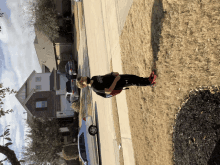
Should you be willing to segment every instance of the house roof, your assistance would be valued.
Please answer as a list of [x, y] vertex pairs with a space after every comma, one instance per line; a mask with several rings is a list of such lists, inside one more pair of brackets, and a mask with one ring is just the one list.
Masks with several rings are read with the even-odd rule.
[[31, 113], [27, 112], [27, 123], [29, 124], [34, 121], [33, 120], [34, 117]]
[[27, 98], [30, 97], [31, 92], [28, 96], [27, 93], [25, 93], [26, 95], [25, 101], [24, 102], [19, 98], [19, 96], [24, 86], [26, 89], [28, 79], [33, 76], [36, 72], [34, 69], [33, 71], [26, 80], [22, 86], [18, 91], [15, 96], [17, 99], [21, 104], [27, 112], [27, 113], [31, 113], [30, 112], [27, 107], [26, 107], [24, 103], [25, 102], [26, 102]]
[[36, 71], [34, 69], [33, 71], [26, 80], [22, 86], [18, 91], [15, 96], [17, 97], [20, 92], [21, 91], [22, 87], [26, 85], [27, 81], [32, 75], [36, 73]]
[[40, 66], [43, 64], [49, 68], [51, 71], [53, 68], [57, 69], [56, 59], [55, 57], [54, 46], [53, 44], [48, 37], [41, 32], [36, 29], [38, 28], [35, 28], [35, 32], [36, 38], [35, 36], [34, 44], [36, 52]]
[[34, 44], [38, 44], [38, 40], [36, 35], [35, 37]]
[[42, 73], [50, 73], [50, 70], [46, 65], [42, 64]]

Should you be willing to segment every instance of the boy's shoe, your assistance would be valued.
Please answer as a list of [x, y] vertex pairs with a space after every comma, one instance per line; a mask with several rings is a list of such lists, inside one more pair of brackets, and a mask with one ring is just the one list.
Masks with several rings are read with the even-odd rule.
[[155, 82], [153, 82], [153, 84], [152, 82], [150, 86], [153, 87], [155, 87], [153, 86], [157, 83]]
[[150, 76], [149, 79], [149, 80], [151, 83], [152, 85], [157, 77], [154, 73], [154, 71], [153, 71]]

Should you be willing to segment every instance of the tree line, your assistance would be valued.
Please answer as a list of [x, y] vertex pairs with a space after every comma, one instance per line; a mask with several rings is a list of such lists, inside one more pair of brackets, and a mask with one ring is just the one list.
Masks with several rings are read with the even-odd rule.
[[29, 2], [28, 3], [28, 7], [26, 10], [27, 14], [29, 14], [30, 18], [28, 22], [28, 23], [30, 26], [34, 26], [37, 30], [42, 32], [52, 41], [59, 37], [59, 29], [58, 18], [56, 12], [55, 5], [53, 0], [36, 0]]

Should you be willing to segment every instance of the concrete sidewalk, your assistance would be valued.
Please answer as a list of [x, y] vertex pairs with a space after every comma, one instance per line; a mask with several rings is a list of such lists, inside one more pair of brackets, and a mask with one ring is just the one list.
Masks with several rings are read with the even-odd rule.
[[[100, 74], [105, 74], [109, 71], [110, 65], [110, 61], [112, 60], [113, 67], [113, 71], [116, 71], [122, 74], [121, 58], [120, 51], [119, 37], [123, 28], [128, 12], [133, 1], [131, 0], [110, 0], [97, 0], [99, 1], [91, 0], [84, 0], [83, 3], [85, 18], [86, 35], [88, 46], [89, 59], [91, 75], [92, 77], [94, 72]], [[102, 149], [102, 155], [103, 165], [114, 164], [119, 164], [118, 155], [118, 147], [115, 142], [116, 137], [113, 125], [112, 112], [111, 104], [109, 99], [102, 99], [94, 94], [93, 99], [97, 104], [98, 109], [103, 109], [98, 112], [100, 116], [112, 116], [107, 120], [104, 118], [100, 118], [100, 127], [101, 145], [106, 151], [104, 152]], [[120, 95], [116, 96], [118, 111], [122, 145], [124, 162], [124, 165], [135, 165], [134, 155], [131, 137], [127, 104], [126, 99], [126, 95], [124, 90]], [[104, 143], [109, 143], [106, 149], [107, 145], [104, 147]], [[100, 71], [100, 67], [102, 68]]]
[[[133, 1], [132, 0], [128, 1], [118, 0], [120, 1], [114, 0], [110, 1], [106, 0], [107, 1], [102, 1], [102, 5], [103, 13], [105, 28], [105, 33], [108, 38], [106, 39], [108, 43], [108, 53], [109, 59], [112, 59], [113, 71], [118, 71], [121, 75], [123, 72], [122, 70], [120, 49], [119, 38], [125, 22], [128, 12]], [[125, 91], [123, 91], [123, 92], [116, 96], [117, 105], [118, 109], [119, 123], [120, 125], [121, 137], [123, 152], [124, 164], [127, 165], [135, 165], [134, 154], [132, 143], [131, 136], [129, 121], [128, 110]], [[111, 10], [108, 9], [110, 8]]]

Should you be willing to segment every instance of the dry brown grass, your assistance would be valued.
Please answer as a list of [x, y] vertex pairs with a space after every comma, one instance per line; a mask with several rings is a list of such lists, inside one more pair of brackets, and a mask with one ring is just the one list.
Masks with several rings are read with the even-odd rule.
[[[82, 119], [85, 115], [85, 110], [83, 108], [84, 98], [83, 96], [81, 100], [80, 98], [80, 103], [79, 116], [78, 115], [79, 119], [79, 129], [81, 127], [82, 123]], [[82, 161], [80, 157], [79, 158], [80, 163], [81, 165]], [[82, 92], [81, 93], [82, 95]]]
[[[78, 3], [74, 3], [74, 12], [75, 20], [76, 36], [76, 46], [77, 52], [79, 51], [80, 41], [80, 31], [83, 27], [83, 18], [84, 16], [82, 2], [76, 2]], [[82, 121], [83, 118], [86, 117], [86, 110], [84, 102], [85, 102], [84, 96], [82, 96], [80, 100], [80, 103], [76, 105], [79, 110], [79, 127], [81, 127]], [[88, 96], [87, 94], [88, 104], [88, 115], [92, 116], [91, 97], [90, 95]], [[81, 159], [79, 157], [80, 164], [83, 164]], [[85, 92], [81, 92], [81, 94], [85, 95]]]
[[81, 127], [82, 123], [82, 118], [85, 116], [85, 112], [82, 107], [83, 107], [83, 105], [84, 99], [82, 99], [84, 98], [80, 99], [80, 104], [79, 117], [79, 127]]
[[[153, 66], [152, 64], [155, 59], [155, 55], [159, 58], [156, 62], [156, 66], [158, 77], [156, 81], [157, 83], [155, 88], [145, 87], [133, 87], [126, 91], [129, 110], [129, 115], [136, 165], [142, 164], [167, 165], [173, 164], [173, 159], [172, 136], [174, 120], [180, 106], [185, 101], [189, 94], [190, 90], [204, 86], [220, 85], [220, 58], [219, 54], [220, 46], [219, 44], [220, 40], [220, 3], [216, 0], [211, 1], [207, 0], [197, 1], [186, 0], [182, 1], [172, 0], [163, 1], [163, 6], [157, 5], [161, 1], [157, 0], [153, 1], [145, 0], [134, 0], [133, 4], [129, 12], [122, 34], [120, 38], [121, 52], [123, 64], [123, 72], [128, 74], [134, 74], [145, 77], [150, 75]], [[158, 21], [155, 15], [163, 10], [167, 12], [162, 22]], [[157, 28], [162, 24], [161, 37], [159, 41]], [[161, 47], [159, 52], [155, 52], [157, 43]]]
[[77, 101], [71, 104], [71, 108], [74, 109], [75, 112], [79, 113], [80, 109], [80, 101]]
[[83, 27], [83, 19], [84, 15], [83, 10], [83, 6], [82, 2], [78, 2], [77, 4], [78, 14], [79, 18], [78, 16], [79, 21], [79, 25], [80, 31]]
[[73, 24], [75, 24], [76, 32], [76, 38], [77, 42], [76, 43], [76, 47], [77, 51], [79, 50], [80, 38], [80, 30], [82, 27], [83, 16], [82, 13], [82, 2], [76, 2], [78, 3], [74, 3], [73, 8], [74, 15], [75, 19], [75, 23]]
[[[79, 127], [81, 127], [82, 119], [87, 116], [87, 115], [92, 116], [92, 103], [91, 94], [88, 89], [82, 89], [85, 91], [80, 93], [82, 94], [80, 101], [79, 116]], [[85, 94], [87, 98], [87, 101], [85, 101]]]

